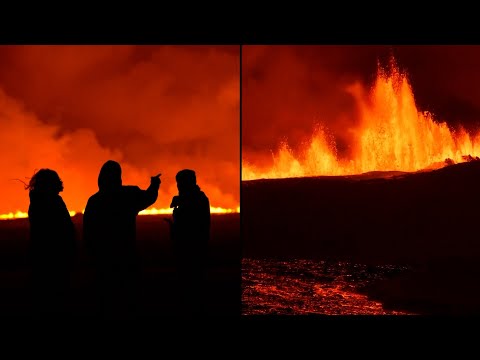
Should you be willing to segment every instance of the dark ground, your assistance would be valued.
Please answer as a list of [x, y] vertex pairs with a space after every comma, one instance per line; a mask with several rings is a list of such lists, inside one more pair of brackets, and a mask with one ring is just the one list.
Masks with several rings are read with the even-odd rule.
[[472, 161], [429, 172], [413, 173], [375, 173], [346, 177], [324, 177], [246, 181], [242, 182], [242, 206], [243, 256], [251, 258], [298, 258], [353, 262], [372, 265], [387, 264], [407, 265], [414, 270], [374, 284], [364, 291], [390, 309], [406, 310], [422, 314], [465, 314], [480, 313], [480, 244], [479, 240], [480, 186], [480, 162]]
[[[177, 285], [171, 245], [168, 236], [168, 224], [160, 216], [137, 216], [137, 243], [142, 266], [140, 289], [138, 292], [139, 306], [138, 316], [183, 315], [186, 309], [179, 305], [175, 290]], [[209, 266], [206, 288], [206, 315], [241, 315], [241, 283], [239, 214], [216, 215], [212, 214], [212, 221]], [[30, 315], [32, 306], [27, 287], [29, 275], [26, 258], [28, 243], [28, 219], [0, 221], [0, 315]], [[81, 238], [82, 214], [73, 217], [77, 232], [77, 247], [79, 254], [72, 284], [72, 292], [68, 306], [69, 314], [76, 316], [93, 315], [94, 303], [93, 278], [93, 270], [89, 262]]]

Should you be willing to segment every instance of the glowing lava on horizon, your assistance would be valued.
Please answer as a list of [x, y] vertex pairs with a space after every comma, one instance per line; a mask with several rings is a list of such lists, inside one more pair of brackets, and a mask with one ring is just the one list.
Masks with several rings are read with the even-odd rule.
[[[147, 209], [140, 212], [139, 211], [139, 215], [157, 215], [172, 214], [173, 210], [172, 208], [164, 208], [160, 209], [152, 208], [151, 209]], [[0, 214], [0, 220], [7, 220], [24, 218], [28, 218], [28, 213], [26, 212], [18, 211], [14, 213], [11, 212], [7, 214]], [[210, 207], [211, 214], [225, 214], [240, 213], [240, 207], [233, 209], [218, 207]], [[74, 211], [69, 211], [71, 217], [75, 216], [78, 213]]]

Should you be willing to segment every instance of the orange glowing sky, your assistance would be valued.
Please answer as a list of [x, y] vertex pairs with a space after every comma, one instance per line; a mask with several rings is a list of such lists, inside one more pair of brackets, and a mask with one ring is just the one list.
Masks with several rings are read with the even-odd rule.
[[478, 134], [480, 119], [480, 46], [245, 46], [243, 50], [243, 101], [242, 138], [243, 178], [281, 177], [348, 174], [379, 170], [415, 171], [449, 158], [460, 161], [463, 155], [480, 155], [480, 138]]
[[122, 166], [124, 184], [133, 184], [145, 189], [149, 184], [150, 176], [162, 172], [162, 184], [158, 199], [153, 208], [168, 208], [172, 196], [176, 194], [175, 173], [182, 168], [196, 169], [198, 183], [208, 196], [213, 207], [235, 208], [239, 206], [240, 151], [239, 116], [239, 46], [0, 46], [0, 150], [2, 154], [0, 162], [0, 214], [28, 210], [28, 193], [15, 178], [27, 181], [37, 169], [48, 167], [57, 171], [64, 182], [64, 190], [61, 194], [70, 211], [82, 211], [89, 196], [97, 191], [97, 178], [101, 165], [108, 159], [119, 161]]

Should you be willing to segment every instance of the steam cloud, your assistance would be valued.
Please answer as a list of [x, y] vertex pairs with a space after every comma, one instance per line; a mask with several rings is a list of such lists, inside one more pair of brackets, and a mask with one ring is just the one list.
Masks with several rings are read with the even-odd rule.
[[171, 197], [177, 192], [174, 176], [182, 168], [196, 169], [199, 184], [209, 197], [213, 207], [236, 208], [239, 204], [240, 155], [239, 112], [239, 46], [0, 46], [0, 108], [1, 192], [0, 214], [28, 209], [28, 194], [21, 183], [11, 179], [18, 178], [27, 182], [35, 170], [48, 167], [57, 171], [64, 182], [65, 190], [61, 194], [70, 210], [79, 211], [84, 209], [88, 197], [97, 191], [97, 178], [101, 165], [108, 159], [118, 160], [122, 166], [124, 184], [134, 184], [146, 189], [152, 175], [162, 172], [162, 185], [155, 208], [169, 207]]

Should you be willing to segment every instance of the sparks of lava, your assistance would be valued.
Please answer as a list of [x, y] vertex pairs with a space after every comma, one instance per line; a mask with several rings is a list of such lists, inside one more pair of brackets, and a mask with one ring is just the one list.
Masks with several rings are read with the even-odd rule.
[[273, 165], [263, 167], [250, 161], [245, 161], [242, 165], [242, 180], [250, 180], [264, 178], [279, 178], [330, 175], [346, 175], [359, 174], [371, 171], [414, 171], [438, 168], [454, 163], [462, 162], [480, 156], [480, 134], [470, 135], [462, 127], [455, 131], [449, 128], [445, 122], [438, 122], [430, 112], [420, 112], [416, 106], [412, 89], [406, 75], [400, 71], [392, 58], [388, 71], [378, 67], [377, 77], [372, 89], [368, 92], [358, 83], [346, 89], [356, 101], [360, 116], [360, 125], [350, 130], [356, 134], [354, 143], [350, 144], [352, 151], [348, 159], [338, 157], [335, 139], [324, 126], [318, 125], [309, 141], [296, 156], [286, 143], [281, 143], [279, 148], [273, 155]]

